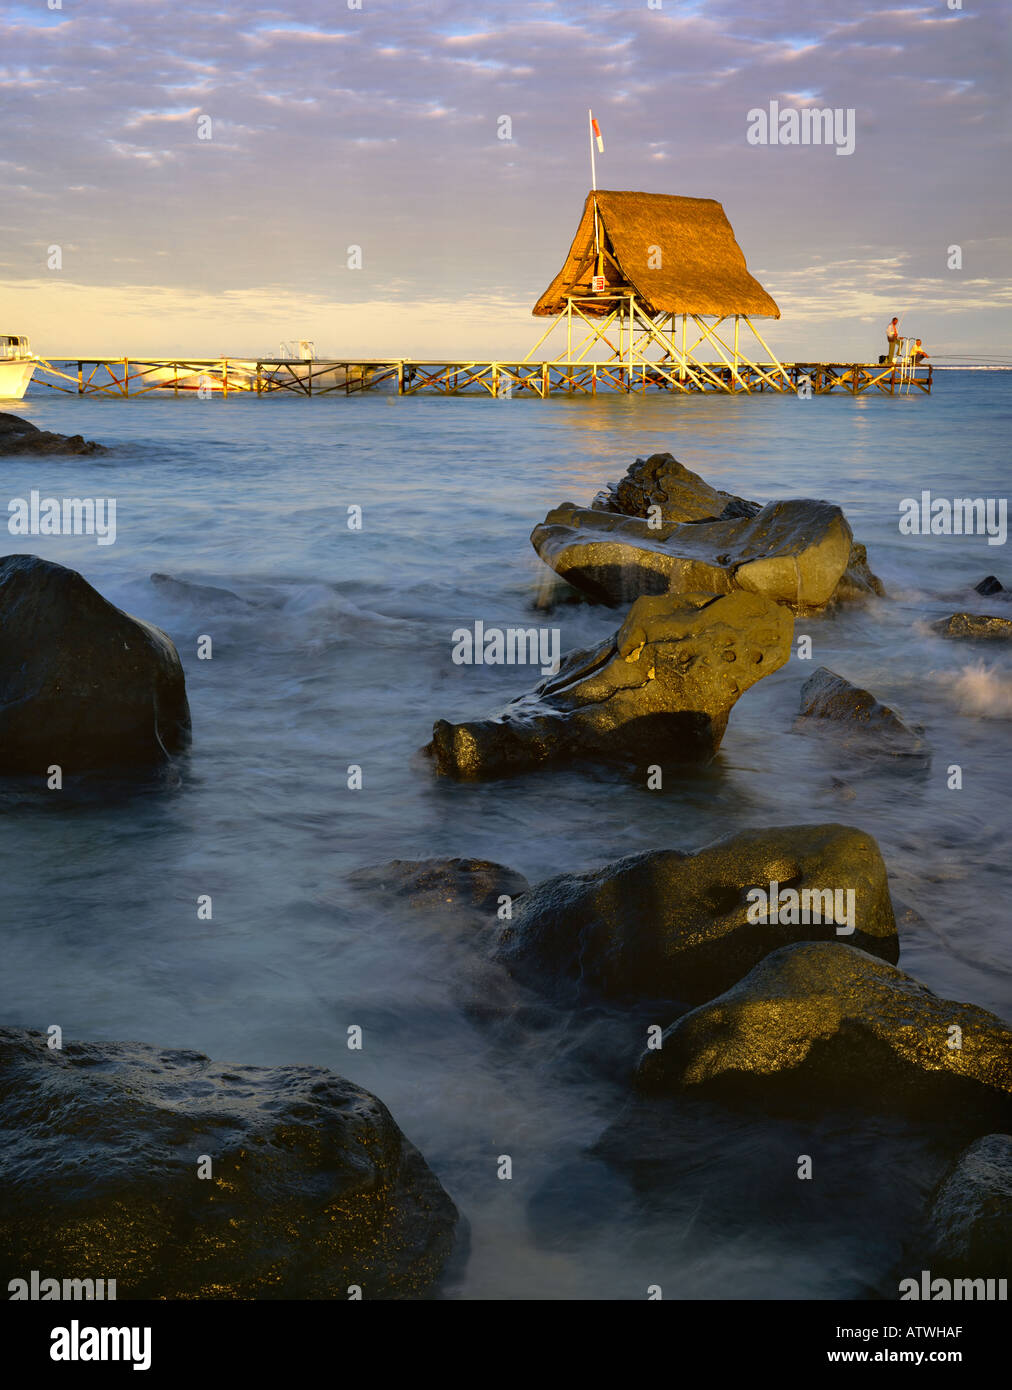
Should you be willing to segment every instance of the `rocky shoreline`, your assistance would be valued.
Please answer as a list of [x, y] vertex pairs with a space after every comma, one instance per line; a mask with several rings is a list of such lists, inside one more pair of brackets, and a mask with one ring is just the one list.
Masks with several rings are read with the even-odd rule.
[[[931, 1184], [903, 1209], [903, 1239], [966, 1277], [1007, 1277], [1009, 1253], [987, 1234], [995, 1213], [1007, 1232], [1012, 1188], [1012, 1029], [976, 1005], [941, 998], [900, 968], [903, 940], [878, 843], [859, 826], [824, 823], [752, 827], [691, 850], [668, 846], [534, 884], [489, 860], [392, 861], [351, 875], [354, 891], [413, 909], [468, 941], [473, 1014], [485, 1026], [521, 1026], [543, 1009], [580, 1029], [606, 1014], [620, 1043], [617, 1061], [581, 1054], [581, 1066], [625, 1078], [625, 1136], [659, 1127], [668, 1143], [699, 1120], [735, 1127], [759, 1112], [767, 1125], [817, 1126], [845, 1111], [857, 1133], [884, 1114], [929, 1148]], [[118, 1277], [122, 1298], [417, 1298], [435, 1295], [450, 1260], [461, 1257], [464, 1224], [448, 1194], [375, 1096], [321, 1068], [221, 1066], [200, 1055], [132, 1043], [62, 1044], [27, 1030], [0, 1028], [0, 1113], [12, 1143], [0, 1167], [0, 1232], [12, 1272], [44, 1265]], [[564, 656], [557, 672], [497, 712], [468, 722], [434, 721], [428, 771], [452, 782], [502, 778], [579, 762], [616, 767], [645, 784], [708, 763], [734, 735], [733, 708], [759, 680], [795, 660], [795, 617], [889, 600], [839, 506], [817, 498], [758, 503], [717, 490], [665, 453], [637, 462], [587, 507], [557, 506], [531, 534], [536, 554], [583, 599], [625, 610], [613, 636]], [[27, 555], [0, 559], [0, 775], [36, 779], [150, 769], [174, 762], [191, 746], [190, 711], [180, 655], [165, 632], [112, 606], [74, 571]], [[850, 776], [863, 767], [924, 772], [932, 762], [926, 734], [842, 673], [819, 666], [802, 685], [795, 730], [819, 741], [829, 765]], [[1008, 635], [1003, 617], [956, 614], [935, 626], [939, 636], [989, 641]], [[680, 1173], [660, 1163], [647, 1188], [676, 1187]], [[617, 1170], [619, 1137], [610, 1129], [598, 1151]], [[978, 587], [983, 598], [1004, 593], [992, 576]], [[880, 1259], [880, 1295], [896, 1270]]]

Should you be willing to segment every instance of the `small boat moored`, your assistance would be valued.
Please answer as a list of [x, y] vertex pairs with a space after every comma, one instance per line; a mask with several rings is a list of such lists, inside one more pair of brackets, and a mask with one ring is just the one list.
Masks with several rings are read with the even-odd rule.
[[38, 359], [32, 353], [28, 337], [20, 336], [0, 335], [0, 399], [22, 399], [32, 378]]

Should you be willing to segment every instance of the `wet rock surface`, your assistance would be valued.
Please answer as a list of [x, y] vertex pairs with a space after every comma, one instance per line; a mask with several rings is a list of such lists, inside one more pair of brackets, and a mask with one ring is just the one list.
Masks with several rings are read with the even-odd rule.
[[866, 546], [857, 542], [853, 542], [847, 567], [834, 594], [834, 601], [862, 600], [871, 596], [884, 597], [886, 592], [881, 580], [873, 573], [868, 562]]
[[188, 746], [191, 726], [183, 670], [174, 644], [162, 630], [111, 605], [75, 571], [30, 555], [11, 555], [0, 560], [0, 774], [45, 774], [49, 765], [60, 765], [64, 775], [158, 765]]
[[597, 601], [616, 606], [628, 603], [641, 594], [729, 593], [738, 588], [790, 606], [799, 613], [824, 607], [833, 598], [850, 562], [853, 536], [841, 510], [832, 503], [801, 499], [770, 503], [753, 516], [727, 520], [662, 523], [566, 504], [553, 510], [530, 536], [536, 552], [559, 576]]
[[833, 1101], [937, 1115], [958, 1108], [962, 1123], [973, 1117], [989, 1128], [1012, 1119], [1012, 1032], [1000, 1018], [974, 1006], [943, 999], [895, 967], [850, 946], [828, 943], [803, 943], [783, 947], [769, 955], [732, 989], [678, 1019], [663, 1035], [661, 1048], [642, 1054], [636, 1080], [643, 1090], [773, 1102], [789, 1099], [808, 1109]]
[[[605, 522], [597, 526], [570, 502], [553, 511], [531, 536], [538, 553], [563, 578], [594, 601], [615, 604], [628, 602], [638, 594], [711, 587], [713, 592], [727, 592], [726, 569], [739, 563], [732, 558], [739, 533], [710, 532], [714, 545], [710, 557], [698, 555], [700, 536], [690, 541], [688, 533], [663, 532], [668, 545], [660, 549], [654, 544], [660, 537], [659, 524], [745, 520], [771, 514], [762, 504], [716, 489], [667, 452], [635, 460], [622, 479], [597, 493], [590, 511], [651, 522], [644, 536], [643, 528], [625, 528], [618, 534]], [[825, 592], [826, 573], [816, 578], [813, 558], [809, 556], [805, 566], [806, 589], [800, 593], [800, 575], [791, 576], [786, 564], [779, 570], [783, 593], [772, 592], [773, 568], [762, 578], [772, 596], [803, 613], [840, 600], [861, 600], [884, 595], [884, 587], [869, 567], [865, 547], [854, 541], [831, 594]], [[796, 556], [798, 537], [779, 527], [768, 528], [767, 551], [782, 547], [785, 562]], [[804, 499], [776, 505], [789, 507], [799, 523], [805, 520], [801, 508], [830, 506]], [[820, 518], [813, 512], [811, 547], [820, 545]], [[694, 547], [695, 570], [689, 568], [689, 556], [680, 556], [680, 543]], [[664, 553], [670, 548], [684, 563], [674, 567]], [[638, 546], [648, 551], [638, 558], [629, 551]], [[757, 533], [742, 532], [746, 545]], [[700, 558], [711, 560], [709, 566], [699, 566]], [[822, 563], [829, 561], [823, 545]]]
[[[349, 1285], [360, 1284], [363, 1298], [413, 1299], [429, 1293], [453, 1247], [457, 1209], [379, 1099], [331, 1072], [311, 1066], [247, 1067], [214, 1063], [201, 1054], [130, 1043], [64, 1043], [62, 1050], [49, 1050], [44, 1033], [0, 1028], [0, 1113], [5, 1139], [0, 1166], [0, 1264], [5, 1282], [36, 1269], [60, 1276], [116, 1278], [118, 1299], [348, 1298]], [[197, 1177], [202, 1155], [211, 1160], [211, 1178]]]
[[0, 413], [0, 456], [19, 454], [89, 454], [106, 452], [104, 447], [93, 441], [87, 441], [80, 435], [66, 436], [42, 430], [22, 416], [9, 413]]
[[972, 614], [965, 612], [959, 612], [931, 623], [932, 630], [943, 637], [968, 640], [989, 641], [1005, 641], [1012, 640], [1012, 620], [1001, 616]]
[[659, 507], [661, 520], [675, 522], [740, 518], [754, 516], [761, 510], [761, 505], [713, 488], [699, 475], [688, 469], [669, 453], [659, 453], [634, 462], [620, 481], [602, 490], [593, 501], [594, 509], [646, 519], [651, 507]]
[[555, 761], [585, 757], [643, 766], [709, 761], [719, 748], [733, 704], [760, 678], [783, 665], [789, 658], [794, 623], [788, 610], [757, 595], [740, 592], [723, 596], [642, 597], [634, 604], [617, 634], [594, 648], [570, 652], [556, 673], [493, 718], [457, 724], [437, 720], [428, 750], [441, 774], [460, 779], [500, 777]]
[[[614, 999], [668, 999], [696, 1003], [713, 998], [741, 978], [766, 955], [793, 940], [840, 940], [833, 918], [836, 902], [846, 911], [846, 890], [853, 890], [853, 917], [845, 940], [892, 963], [898, 959], [899, 947], [884, 861], [872, 836], [850, 827], [832, 824], [748, 830], [689, 854], [674, 850], [633, 855], [586, 874], [563, 874], [535, 886], [514, 904], [512, 920], [501, 925], [494, 956], [523, 982], [568, 999], [602, 997]], [[772, 883], [798, 893], [793, 912], [782, 902], [775, 914], [747, 893], [758, 887], [769, 897]], [[803, 893], [839, 889], [839, 899], [813, 898], [820, 921], [802, 921]]]
[[1000, 1133], [981, 1137], [961, 1153], [939, 1187], [929, 1213], [928, 1234], [932, 1272], [956, 1274], [964, 1277], [1012, 1279], [1012, 1134]]

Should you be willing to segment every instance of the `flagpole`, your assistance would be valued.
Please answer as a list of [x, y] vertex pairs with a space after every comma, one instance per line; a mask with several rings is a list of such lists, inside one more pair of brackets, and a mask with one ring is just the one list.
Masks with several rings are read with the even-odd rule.
[[592, 110], [588, 108], [588, 127], [590, 147], [592, 182], [593, 191], [596, 193], [596, 173], [593, 124]]
[[592, 110], [588, 108], [588, 131], [589, 135], [592, 183], [592, 188], [594, 196], [594, 231], [596, 266], [600, 256], [598, 220], [598, 213], [596, 195], [597, 188], [596, 183], [595, 141], [594, 136]]

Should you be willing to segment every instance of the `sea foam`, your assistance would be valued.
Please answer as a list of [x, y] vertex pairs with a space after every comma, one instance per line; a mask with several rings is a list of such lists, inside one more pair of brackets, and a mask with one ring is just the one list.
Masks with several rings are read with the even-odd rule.
[[936, 678], [948, 692], [953, 703], [964, 713], [980, 717], [1001, 719], [1012, 717], [1012, 673], [997, 669], [982, 661], [965, 666], [959, 671], [939, 673]]

